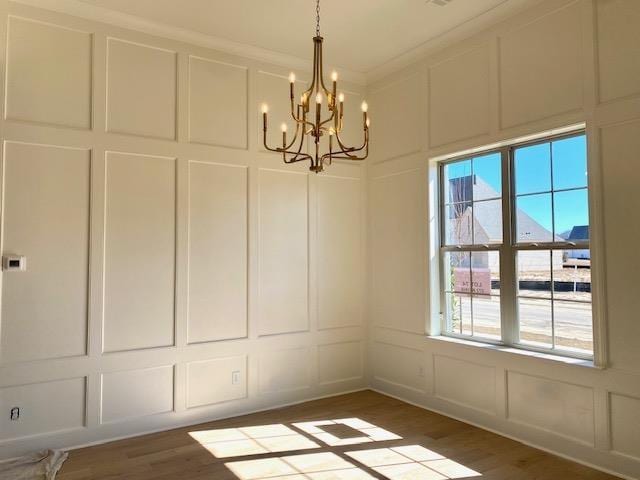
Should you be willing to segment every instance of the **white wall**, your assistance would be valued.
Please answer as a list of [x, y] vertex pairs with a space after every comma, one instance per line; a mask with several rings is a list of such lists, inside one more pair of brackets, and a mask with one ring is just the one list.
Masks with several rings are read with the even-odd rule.
[[[365, 387], [366, 330], [364, 320], [366, 176], [363, 164], [336, 163], [321, 176], [308, 173], [307, 165], [289, 166], [262, 148], [259, 103], [284, 104], [288, 94], [288, 69], [4, 1], [0, 2], [1, 52], [6, 52], [6, 107], [2, 122], [4, 175], [3, 179], [2, 252], [27, 255], [27, 272], [3, 272], [0, 329], [0, 458], [43, 447], [65, 447], [206, 420]], [[357, 108], [364, 87], [347, 83], [347, 102]], [[9, 421], [9, 410], [16, 405], [22, 410], [19, 421]], [[346, 112], [348, 126], [360, 124], [353, 108]], [[270, 119], [276, 131], [281, 120], [275, 111]], [[301, 87], [308, 73], [297, 71]], [[232, 384], [232, 372], [238, 372], [238, 383]]]
[[[640, 28], [640, 3], [636, 0], [550, 0], [470, 39], [442, 50], [407, 68], [368, 85], [372, 118], [372, 159], [369, 170], [370, 350], [374, 388], [584, 462], [640, 479], [640, 302], [637, 291], [640, 260], [633, 250], [640, 232], [635, 213], [640, 207]], [[591, 174], [594, 259], [600, 277], [594, 279], [601, 291], [596, 307], [604, 325], [600, 335], [607, 365], [604, 370], [427, 337], [435, 312], [430, 311], [430, 252], [432, 248], [430, 232], [433, 187], [429, 183], [429, 158], [581, 122], [587, 122]]]

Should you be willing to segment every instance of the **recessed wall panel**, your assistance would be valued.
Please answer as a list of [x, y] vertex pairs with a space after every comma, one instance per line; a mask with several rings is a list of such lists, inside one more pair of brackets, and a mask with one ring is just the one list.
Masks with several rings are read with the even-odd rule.
[[295, 390], [310, 387], [311, 358], [309, 348], [303, 347], [280, 350], [273, 350], [263, 353], [259, 359], [259, 390], [263, 393], [270, 393]]
[[424, 278], [427, 239], [424, 230], [427, 216], [426, 207], [426, 173], [420, 174], [421, 170], [411, 170], [373, 179], [370, 192], [371, 210], [376, 213], [373, 217], [371, 225], [372, 264], [371, 268], [372, 282], [372, 319], [375, 325], [417, 333], [425, 333], [425, 297], [427, 289]]
[[582, 39], [582, 21], [580, 1], [569, 6], [544, 16], [526, 25], [500, 37], [500, 81], [501, 103], [501, 126], [504, 128], [531, 122], [582, 108], [583, 104]]
[[102, 382], [101, 423], [110, 423], [143, 416], [173, 411], [173, 398], [174, 366], [161, 366], [150, 368], [106, 373], [102, 375]]
[[[0, 409], [3, 413], [0, 417], [0, 440], [13, 439], [33, 435], [39, 435], [54, 432], [82, 428], [85, 423], [85, 377], [14, 386], [0, 387]], [[20, 409], [20, 418], [16, 421], [10, 420], [9, 411], [16, 406]]]
[[490, 413], [495, 415], [496, 399], [496, 373], [494, 367], [482, 365], [440, 355], [434, 355], [434, 390], [437, 397], [471, 408]]
[[[391, 84], [370, 93], [370, 114], [372, 119], [371, 128], [372, 148], [371, 150], [373, 161], [377, 162], [419, 151], [422, 147], [424, 116], [424, 92], [423, 75], [416, 72]], [[372, 146], [375, 138], [375, 148]]]
[[268, 335], [308, 330], [308, 178], [306, 174], [269, 170], [259, 170], [259, 215], [260, 219], [259, 232], [259, 287], [260, 291], [259, 308], [259, 335]]
[[318, 178], [318, 242], [317, 242], [319, 278], [318, 305], [318, 318], [319, 328], [335, 328], [362, 324], [363, 280], [363, 263], [361, 189], [360, 180], [351, 178], [339, 178], [326, 175]]
[[507, 379], [508, 401], [508, 415], [509, 419], [574, 439], [592, 445], [594, 441], [594, 401], [592, 388], [509, 371]]
[[604, 245], [604, 258], [607, 298], [607, 312], [606, 316], [609, 360], [610, 366], [636, 373], [640, 372], [640, 323], [636, 319], [635, 312], [640, 312], [640, 295], [629, 295], [629, 287], [637, 284], [637, 273], [640, 269], [640, 257], [627, 252], [634, 252], [640, 235], [640, 222], [632, 221], [630, 212], [640, 211], [640, 197], [637, 192], [640, 181], [640, 170], [638, 166], [638, 152], [640, 152], [640, 120], [602, 128], [600, 136], [601, 140], [602, 186], [602, 209]]
[[176, 139], [176, 112], [177, 58], [176, 52], [109, 38], [107, 44], [107, 131], [168, 139]]
[[187, 407], [191, 408], [245, 398], [247, 394], [247, 357], [243, 355], [187, 363]]
[[611, 437], [611, 449], [619, 453], [640, 459], [640, 445], [638, 441], [640, 437], [640, 398], [636, 398], [620, 394], [610, 393]]
[[192, 142], [240, 148], [247, 148], [247, 68], [190, 56], [189, 61], [189, 140]]
[[7, 271], [3, 272], [2, 299], [1, 358], [4, 363], [82, 355], [86, 353], [88, 288], [90, 183], [90, 150], [8, 142], [5, 149], [3, 230], [4, 234], [3, 254], [23, 255], [26, 259], [26, 271]]
[[78, 128], [91, 128], [91, 102], [92, 34], [58, 26], [9, 16], [8, 29], [6, 105], [6, 118]]
[[423, 392], [425, 387], [424, 368], [425, 363], [423, 352], [410, 348], [386, 343], [376, 342], [373, 347], [372, 362], [373, 374], [375, 378], [413, 390]]
[[189, 304], [188, 341], [192, 343], [246, 337], [247, 331], [247, 168], [198, 162], [189, 162]]
[[488, 44], [467, 52], [461, 54], [430, 67], [429, 72], [429, 115], [430, 141], [431, 147], [490, 133], [490, 50]]
[[607, 0], [594, 2], [596, 10], [597, 21], [599, 93], [600, 101], [607, 101], [632, 95], [640, 94], [640, 28], [640, 3], [636, 0]]
[[119, 351], [172, 345], [174, 340], [175, 235], [176, 159], [108, 152], [106, 159], [105, 280], [104, 329], [104, 351]]
[[355, 379], [363, 377], [363, 359], [362, 342], [357, 341], [355, 342], [345, 342], [318, 346], [319, 381], [324, 384]]

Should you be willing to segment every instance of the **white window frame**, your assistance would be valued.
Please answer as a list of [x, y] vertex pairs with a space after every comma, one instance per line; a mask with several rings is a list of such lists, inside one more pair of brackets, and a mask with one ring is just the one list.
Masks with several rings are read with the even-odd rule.
[[[590, 133], [585, 123], [543, 132], [525, 137], [432, 158], [429, 164], [429, 224], [430, 252], [429, 271], [430, 285], [437, 287], [430, 289], [431, 318], [426, 333], [432, 337], [445, 337], [472, 345], [488, 346], [526, 353], [538, 353], [552, 357], [585, 360], [598, 367], [606, 367], [605, 341], [600, 276], [600, 253], [598, 248], [600, 221], [599, 203], [595, 201], [594, 185], [599, 185], [599, 169], [594, 166], [594, 147]], [[515, 198], [512, 172], [513, 164], [513, 152], [516, 148], [574, 136], [583, 134], [587, 137], [587, 155], [590, 240], [583, 245], [576, 242], [552, 242], [527, 245], [515, 243]], [[585, 247], [591, 250], [591, 275], [593, 350], [592, 354], [583, 354], [569, 350], [545, 348], [518, 342], [517, 291], [517, 250], [536, 249], [573, 249]], [[478, 245], [444, 247], [444, 225], [442, 216], [444, 201], [441, 185], [441, 172], [443, 164], [500, 151], [502, 171], [503, 244], [482, 246]], [[444, 289], [443, 248], [455, 251], [500, 251], [500, 266], [501, 340], [495, 341], [489, 338], [468, 336], [446, 331]]]

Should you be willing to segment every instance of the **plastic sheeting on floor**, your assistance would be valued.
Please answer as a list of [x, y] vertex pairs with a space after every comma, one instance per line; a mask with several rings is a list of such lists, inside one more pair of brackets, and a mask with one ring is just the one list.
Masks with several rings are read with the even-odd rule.
[[0, 480], [53, 480], [64, 462], [68, 458], [68, 453], [60, 451], [45, 450], [22, 457], [2, 462], [0, 462]]

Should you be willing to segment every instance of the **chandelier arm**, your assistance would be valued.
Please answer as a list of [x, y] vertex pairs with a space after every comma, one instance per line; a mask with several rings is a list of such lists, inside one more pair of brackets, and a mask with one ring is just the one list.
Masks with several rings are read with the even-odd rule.
[[323, 68], [323, 56], [322, 41], [322, 37], [320, 37], [319, 48], [319, 61], [318, 65], [319, 83], [324, 93], [327, 96], [328, 102], [331, 97], [330, 92], [326, 87], [324, 83]]

